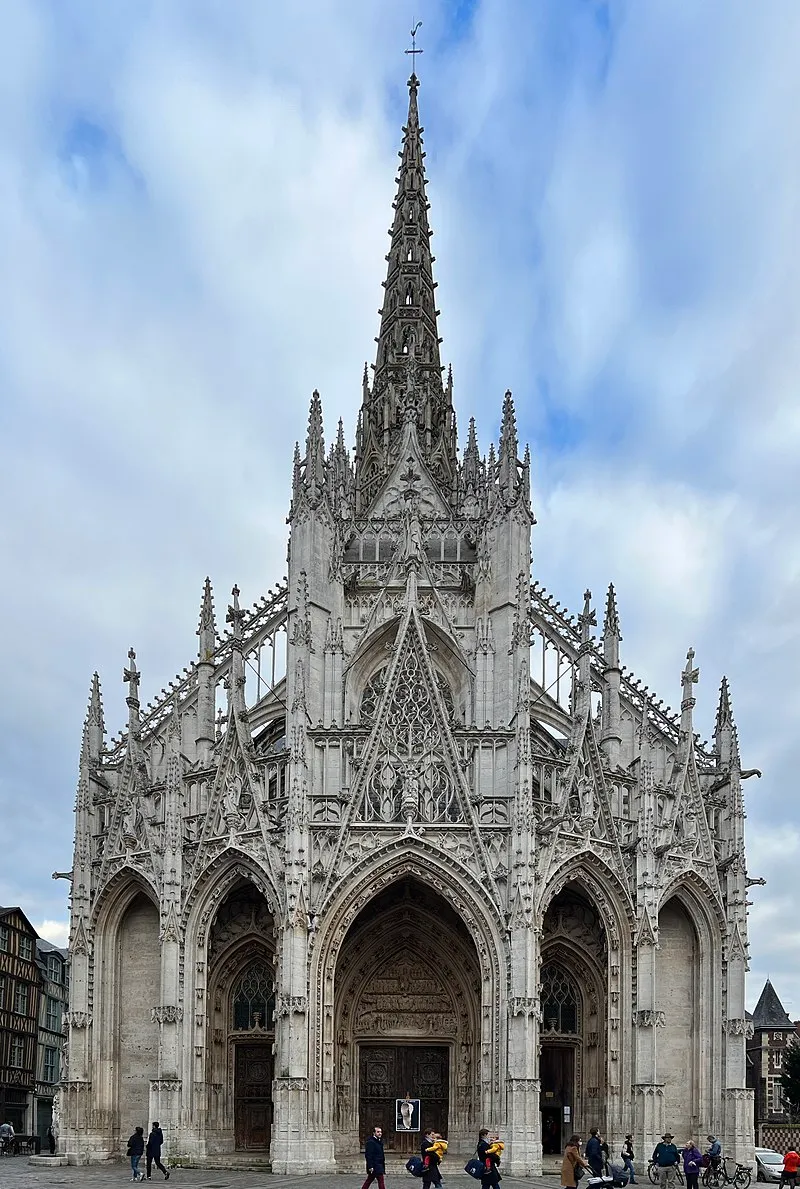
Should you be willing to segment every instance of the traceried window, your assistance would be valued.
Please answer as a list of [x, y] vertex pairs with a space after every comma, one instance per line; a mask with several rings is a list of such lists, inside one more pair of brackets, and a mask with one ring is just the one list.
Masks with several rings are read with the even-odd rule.
[[[362, 696], [361, 705], [361, 721], [363, 725], [370, 726], [373, 721], [385, 689], [389, 666], [384, 666], [374, 674], [368, 683]], [[453, 696], [449, 685], [445, 679], [439, 672], [435, 671], [436, 682], [444, 703], [448, 719], [453, 720], [455, 713]]]
[[553, 962], [542, 967], [541, 980], [541, 997], [544, 1032], [567, 1034], [576, 1034], [579, 1029], [579, 1014], [577, 993], [574, 984], [562, 967]]
[[233, 1018], [232, 1022], [234, 1030], [243, 1030], [272, 1028], [274, 1012], [273, 972], [266, 962], [259, 961], [252, 964], [246, 969], [236, 985], [233, 996]]

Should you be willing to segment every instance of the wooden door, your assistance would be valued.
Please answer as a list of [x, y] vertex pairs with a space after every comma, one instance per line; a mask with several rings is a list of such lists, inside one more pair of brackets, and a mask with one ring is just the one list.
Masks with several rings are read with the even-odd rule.
[[[359, 1132], [362, 1145], [375, 1126], [383, 1127], [385, 1150], [401, 1154], [418, 1152], [424, 1132], [430, 1127], [447, 1136], [449, 1093], [449, 1050], [448, 1046], [361, 1044], [360, 1049]], [[419, 1131], [398, 1131], [396, 1121], [396, 1101], [407, 1096], [420, 1100]]]
[[273, 1063], [270, 1044], [237, 1044], [235, 1056], [234, 1102], [235, 1114], [235, 1141], [237, 1150], [252, 1151], [267, 1151], [270, 1143], [272, 1116], [272, 1079]]
[[[575, 1048], [570, 1045], [552, 1045], [542, 1044], [540, 1060], [540, 1101], [543, 1151], [548, 1154], [561, 1152], [568, 1137], [576, 1130], [574, 1077], [575, 1073]], [[569, 1120], [565, 1119], [565, 1107], [569, 1112]]]

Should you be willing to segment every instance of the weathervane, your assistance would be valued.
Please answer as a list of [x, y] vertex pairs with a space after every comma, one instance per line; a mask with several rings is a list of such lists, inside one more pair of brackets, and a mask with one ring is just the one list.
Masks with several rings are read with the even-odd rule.
[[415, 67], [415, 55], [420, 54], [425, 51], [416, 47], [416, 35], [422, 25], [422, 21], [418, 21], [413, 26], [410, 32], [410, 35], [412, 39], [412, 47], [403, 51], [407, 54], [412, 55], [412, 63]]

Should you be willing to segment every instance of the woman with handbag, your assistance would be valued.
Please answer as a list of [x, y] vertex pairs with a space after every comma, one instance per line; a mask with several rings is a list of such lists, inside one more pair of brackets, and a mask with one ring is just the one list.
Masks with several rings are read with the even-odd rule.
[[562, 1163], [561, 1176], [561, 1183], [562, 1189], [577, 1189], [577, 1185], [585, 1170], [590, 1168], [589, 1164], [580, 1154], [579, 1146], [581, 1141], [577, 1134], [571, 1136], [566, 1146]]

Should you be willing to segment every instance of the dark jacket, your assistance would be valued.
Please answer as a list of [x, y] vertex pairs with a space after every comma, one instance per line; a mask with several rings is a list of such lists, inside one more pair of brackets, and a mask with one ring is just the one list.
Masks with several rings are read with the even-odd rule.
[[385, 1157], [383, 1140], [373, 1135], [365, 1141], [365, 1158], [367, 1171], [377, 1174], [385, 1174]]
[[585, 1146], [585, 1158], [594, 1171], [601, 1172], [604, 1162], [604, 1158], [600, 1139], [596, 1136], [591, 1136]]
[[661, 1141], [656, 1147], [653, 1154], [653, 1161], [660, 1167], [668, 1167], [679, 1164], [680, 1156], [678, 1149], [675, 1144]]
[[150, 1131], [147, 1138], [147, 1142], [146, 1146], [148, 1151], [153, 1152], [160, 1152], [164, 1141], [163, 1132], [160, 1127]]
[[423, 1178], [432, 1180], [438, 1184], [439, 1180], [438, 1168], [440, 1164], [440, 1156], [431, 1148], [436, 1141], [424, 1136], [421, 1145], [421, 1153], [423, 1161]]
[[137, 1155], [141, 1156], [144, 1151], [145, 1143], [143, 1134], [134, 1133], [130, 1136], [128, 1143], [128, 1151], [129, 1155], [133, 1156]]
[[634, 1160], [635, 1156], [632, 1141], [626, 1140], [623, 1143], [621, 1154], [624, 1159]]
[[478, 1155], [482, 1165], [482, 1171], [481, 1178], [483, 1186], [492, 1185], [497, 1185], [500, 1179], [498, 1168], [500, 1161], [500, 1157], [498, 1153], [488, 1151], [490, 1144], [485, 1141], [481, 1141], [478, 1145]]

